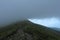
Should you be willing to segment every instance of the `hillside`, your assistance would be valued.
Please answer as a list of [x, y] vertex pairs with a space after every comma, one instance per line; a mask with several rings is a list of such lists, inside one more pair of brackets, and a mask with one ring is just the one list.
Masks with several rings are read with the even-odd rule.
[[49, 28], [47, 28], [44, 26], [35, 24], [27, 20], [22, 21], [18, 22], [17, 22], [9, 25], [5, 27], [0, 29], [0, 40], [60, 40], [60, 32], [53, 30]]

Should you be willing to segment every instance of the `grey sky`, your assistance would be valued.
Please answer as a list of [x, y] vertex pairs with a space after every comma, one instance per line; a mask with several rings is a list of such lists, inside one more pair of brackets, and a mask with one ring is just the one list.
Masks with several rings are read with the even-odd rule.
[[14, 21], [15, 20], [19, 20], [25, 18], [35, 18], [33, 17], [38, 18], [52, 17], [60, 17], [60, 0], [0, 0], [0, 23], [2, 23], [2, 24], [7, 22], [11, 22], [13, 20]]

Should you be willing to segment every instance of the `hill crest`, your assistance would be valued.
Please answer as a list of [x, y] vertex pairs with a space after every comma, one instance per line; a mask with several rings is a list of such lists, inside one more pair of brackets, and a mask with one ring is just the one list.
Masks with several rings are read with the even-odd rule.
[[4, 29], [4, 30], [0, 32], [0, 39], [3, 40], [11, 40], [9, 39], [14, 40], [60, 40], [60, 36], [59, 32], [57, 32], [53, 30], [49, 29], [44, 26], [35, 24], [27, 20], [22, 20], [24, 21], [17, 22], [13, 24], [9, 25], [5, 28]]

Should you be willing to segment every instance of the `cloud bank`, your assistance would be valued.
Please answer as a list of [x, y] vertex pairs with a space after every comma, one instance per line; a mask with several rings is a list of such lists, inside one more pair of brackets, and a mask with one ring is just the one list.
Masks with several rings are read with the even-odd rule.
[[53, 18], [49, 18], [39, 19], [29, 19], [30, 21], [37, 24], [47, 26], [45, 27], [50, 27], [54, 28], [52, 27], [60, 28], [60, 19], [59, 18], [51, 17]]

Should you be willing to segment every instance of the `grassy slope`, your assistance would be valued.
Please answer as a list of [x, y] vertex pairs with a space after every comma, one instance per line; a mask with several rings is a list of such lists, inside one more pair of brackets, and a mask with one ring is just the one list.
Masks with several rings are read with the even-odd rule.
[[[13, 33], [14, 31], [15, 33], [18, 29], [22, 29], [24, 32], [25, 33], [30, 34], [28, 35], [32, 35], [33, 40], [60, 40], [60, 34], [57, 32], [51, 29], [49, 29], [41, 25], [38, 25], [31, 22], [27, 20], [19, 22], [18, 22], [14, 24], [10, 25], [9, 25], [6, 27], [1, 29], [0, 34], [0, 39], [5, 37]], [[2, 29], [3, 29], [3, 30], [2, 31]]]

